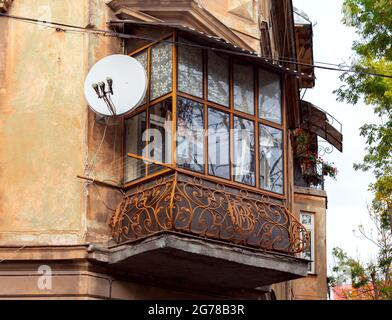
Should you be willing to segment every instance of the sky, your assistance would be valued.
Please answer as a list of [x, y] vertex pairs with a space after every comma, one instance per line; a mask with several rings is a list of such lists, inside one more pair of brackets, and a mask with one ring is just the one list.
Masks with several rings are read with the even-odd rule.
[[[366, 123], [377, 123], [378, 119], [374, 114], [371, 106], [367, 106], [362, 102], [355, 106], [336, 101], [336, 95], [332, 92], [343, 84], [339, 79], [339, 72], [316, 69], [316, 85], [314, 89], [307, 90], [304, 99], [320, 107], [328, 112], [343, 124], [343, 154], [335, 149], [333, 153], [324, 157], [327, 160], [334, 162], [339, 171], [336, 182], [327, 177], [326, 188], [328, 196], [327, 223], [327, 246], [329, 270], [331, 270], [333, 262], [331, 252], [333, 247], [339, 246], [351, 255], [364, 261], [375, 258], [378, 249], [369, 241], [360, 237], [358, 232], [354, 235], [353, 230], [358, 230], [358, 226], [362, 224], [370, 230], [372, 228], [372, 224], [368, 216], [367, 205], [371, 203], [372, 196], [368, 189], [368, 185], [375, 180], [371, 173], [365, 173], [353, 170], [353, 164], [361, 161], [365, 153], [365, 139], [359, 135], [359, 128]], [[352, 55], [351, 47], [354, 40], [358, 38], [353, 28], [348, 28], [341, 23], [343, 0], [316, 1], [312, 0], [293, 0], [294, 6], [306, 13], [314, 24], [314, 61], [337, 63], [349, 63]]]

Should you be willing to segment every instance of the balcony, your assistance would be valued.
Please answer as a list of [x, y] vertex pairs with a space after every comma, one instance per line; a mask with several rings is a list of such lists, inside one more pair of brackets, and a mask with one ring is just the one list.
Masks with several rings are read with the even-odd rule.
[[144, 103], [124, 118], [124, 195], [110, 221], [113, 243], [108, 250], [96, 248], [91, 252], [91, 258], [106, 263], [114, 270], [143, 280], [164, 285], [168, 283], [219, 292], [241, 289], [248, 290], [306, 276], [308, 261], [296, 256], [309, 246], [309, 234], [288, 209], [289, 205], [286, 146], [287, 134], [283, 102], [281, 73], [250, 60], [231, 57], [227, 51], [215, 53], [202, 47], [204, 39], [182, 33], [178, 29], [173, 33], [162, 37], [163, 41], [140, 47], [134, 42], [128, 44], [128, 52], [145, 67], [150, 85]]
[[95, 249], [90, 258], [109, 263], [112, 269], [162, 284], [173, 282], [181, 287], [185, 284], [194, 288], [202, 288], [207, 286], [213, 291], [237, 289], [252, 290], [256, 288], [305, 276], [307, 272], [307, 260], [296, 257], [296, 253], [303, 251], [309, 242], [308, 232], [287, 209], [282, 201], [271, 198], [261, 193], [248, 191], [229, 185], [224, 185], [205, 178], [199, 178], [180, 169], [174, 169], [129, 188], [110, 221], [114, 243], [108, 250]]
[[326, 162], [321, 158], [328, 154], [332, 153], [335, 148], [342, 153], [343, 146], [342, 124], [330, 114], [322, 109], [306, 101], [301, 101], [301, 115], [302, 121], [300, 128], [296, 129], [293, 133], [294, 169], [294, 180], [295, 186], [300, 187], [324, 190], [324, 177], [328, 176], [336, 178], [337, 170], [332, 164]]

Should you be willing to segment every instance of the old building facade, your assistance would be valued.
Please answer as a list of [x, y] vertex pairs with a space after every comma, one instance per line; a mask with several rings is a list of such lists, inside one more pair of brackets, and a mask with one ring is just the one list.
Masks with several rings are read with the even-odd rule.
[[[13, 0], [1, 0], [0, 37], [0, 279], [0, 298], [154, 299], [179, 298], [326, 299], [326, 220], [327, 198], [322, 186], [323, 171], [316, 162], [305, 165], [298, 153], [304, 148], [320, 153], [317, 135], [342, 151], [341, 130], [332, 124], [332, 117], [309, 103], [300, 100], [301, 89], [314, 87], [311, 23], [296, 13], [290, 0], [146, 0]], [[144, 103], [130, 114], [108, 121], [94, 114], [88, 107], [83, 95], [83, 83], [89, 69], [100, 59], [111, 54], [129, 54], [144, 64], [150, 85]], [[163, 146], [154, 154], [141, 152], [151, 141], [151, 135], [143, 140], [144, 131], [163, 131]], [[209, 134], [191, 137], [182, 133], [185, 128], [208, 130]], [[208, 160], [217, 153], [229, 161], [218, 166]], [[244, 134], [237, 135], [236, 126], [243, 129]]]

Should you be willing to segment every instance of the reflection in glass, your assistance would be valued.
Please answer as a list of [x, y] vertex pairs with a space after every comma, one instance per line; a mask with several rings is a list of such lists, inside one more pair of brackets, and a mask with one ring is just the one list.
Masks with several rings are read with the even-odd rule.
[[234, 107], [236, 110], [244, 112], [250, 114], [254, 115], [254, 82], [253, 67], [250, 65], [246, 65], [234, 64], [233, 68], [234, 76]]
[[150, 100], [153, 100], [168, 93], [172, 90], [172, 45], [167, 43], [161, 43], [152, 47], [151, 52], [151, 85]]
[[229, 105], [229, 62], [228, 57], [209, 51], [208, 54], [208, 100], [228, 107]]
[[230, 119], [229, 114], [210, 108], [208, 111], [208, 154], [209, 174], [230, 180]]
[[[145, 50], [140, 53], [139, 53], [134, 56], [133, 57], [141, 63], [145, 70], [147, 76], [148, 72], [147, 73], [148, 65], [148, 54], [147, 50]], [[141, 104], [142, 105], [146, 103], [147, 101], [147, 96], [145, 96]]]
[[[148, 158], [160, 162], [170, 164], [172, 161], [172, 123], [172, 102], [171, 99], [150, 107], [149, 120], [149, 127], [148, 134], [149, 138], [148, 151]], [[161, 166], [154, 164], [149, 164], [148, 169], [148, 175], [153, 174], [158, 171], [165, 169]]]
[[178, 119], [177, 128], [177, 164], [182, 167], [196, 171], [204, 171], [204, 133], [203, 129], [204, 125], [203, 110], [203, 105], [199, 103], [183, 98], [179, 97], [178, 102], [177, 115]]
[[282, 131], [277, 129], [266, 126], [260, 126], [260, 136], [259, 140], [260, 144], [260, 187], [277, 193], [283, 193], [283, 138]]
[[[194, 47], [180, 44], [178, 47], [178, 87], [179, 91], [202, 98], [203, 98], [203, 50], [199, 48]], [[181, 38], [180, 42], [185, 43], [190, 43]]]
[[264, 119], [281, 124], [282, 120], [281, 107], [281, 96], [280, 77], [277, 75], [263, 70], [259, 70], [259, 116]]
[[146, 143], [144, 142], [143, 135], [146, 129], [146, 114], [147, 113], [143, 112], [125, 121], [125, 154], [124, 163], [125, 169], [124, 176], [125, 183], [144, 177], [146, 173], [145, 168], [146, 167], [144, 161], [135, 159], [127, 156], [128, 152], [142, 157], [145, 150]]
[[246, 184], [251, 185], [255, 185], [255, 147], [254, 124], [252, 121], [237, 117], [234, 117], [234, 169], [235, 181]]

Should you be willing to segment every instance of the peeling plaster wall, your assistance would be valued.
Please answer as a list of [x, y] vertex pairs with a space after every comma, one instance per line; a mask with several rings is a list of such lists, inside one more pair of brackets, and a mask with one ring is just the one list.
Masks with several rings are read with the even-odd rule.
[[[86, 187], [75, 177], [79, 174], [83, 174], [88, 155], [95, 152], [98, 141], [102, 133], [102, 128], [96, 128], [95, 119], [88, 110], [83, 94], [83, 82], [88, 69], [99, 59], [109, 54], [120, 52], [119, 40], [100, 37], [83, 33], [57, 31], [43, 26], [7, 19], [0, 19], [0, 34], [0, 244], [74, 244], [84, 242], [90, 223], [91, 211], [95, 210], [94, 206], [90, 206], [88, 194], [91, 187]], [[89, 23], [105, 29], [110, 10], [102, 0], [14, 0], [8, 12], [9, 14], [59, 22], [86, 27]], [[104, 141], [101, 150], [104, 154], [111, 143]], [[113, 133], [108, 130], [107, 141], [111, 141]], [[100, 155], [97, 155], [97, 171], [100, 167]], [[87, 132], [93, 133], [89, 138]]]

